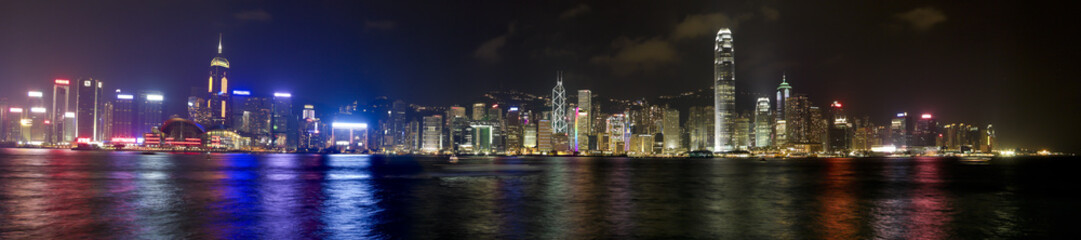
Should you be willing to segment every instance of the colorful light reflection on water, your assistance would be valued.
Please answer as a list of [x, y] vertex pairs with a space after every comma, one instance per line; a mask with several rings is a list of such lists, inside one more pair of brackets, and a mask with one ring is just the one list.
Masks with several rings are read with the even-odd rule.
[[467, 158], [454, 165], [437, 158], [381, 157], [353, 155], [225, 154], [167, 154], [145, 155], [128, 152], [81, 152], [58, 150], [0, 149], [0, 239], [106, 238], [195, 239], [267, 238], [271, 239], [472, 238], [559, 239], [588, 238], [702, 238], [712, 239], [841, 238], [880, 239], [1017, 238], [1051, 236], [1076, 232], [1068, 223], [1078, 211], [1076, 200], [1063, 193], [1077, 191], [1079, 186], [1065, 184], [1076, 159], [1004, 159], [988, 165], [967, 165], [950, 158], [876, 159], [816, 159], [769, 161], [721, 159], [533, 158]]

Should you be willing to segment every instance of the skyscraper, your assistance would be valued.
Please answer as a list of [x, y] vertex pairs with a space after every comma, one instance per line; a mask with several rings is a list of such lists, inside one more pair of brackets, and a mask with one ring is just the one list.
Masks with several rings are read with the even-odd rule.
[[325, 144], [324, 131], [326, 127], [317, 116], [313, 105], [304, 105], [304, 109], [302, 111], [302, 116], [301, 120], [298, 124], [299, 129], [298, 142], [298, 150], [313, 151], [323, 148]]
[[74, 139], [74, 132], [69, 131], [65, 131], [67, 125], [72, 124], [74, 120], [69, 120], [65, 118], [65, 114], [69, 112], [74, 112], [70, 105], [71, 101], [70, 81], [66, 79], [55, 79], [54, 82], [52, 97], [52, 105], [50, 115], [51, 124], [49, 127], [51, 128], [48, 141], [54, 144], [70, 144]]
[[487, 115], [486, 104], [484, 103], [474, 103], [472, 109], [472, 120], [476, 121], [480, 121], [484, 120]]
[[135, 99], [134, 95], [117, 92], [116, 99], [113, 108], [112, 134], [109, 136], [109, 140], [121, 138], [136, 138], [142, 136], [142, 132], [137, 132], [134, 126], [135, 118]]
[[588, 117], [576, 119], [575, 126], [580, 129], [575, 129], [581, 134], [587, 134], [587, 135], [591, 133], [592, 125], [591, 121], [592, 117], [592, 92], [589, 90], [578, 90], [577, 100], [578, 106], [582, 112], [585, 112]]
[[507, 112], [505, 120], [503, 124], [505, 127], [503, 128], [504, 132], [505, 146], [505, 151], [509, 154], [522, 152], [524, 137], [524, 124], [521, 112], [518, 107], [510, 107]]
[[782, 75], [782, 82], [777, 88], [776, 99], [775, 118], [778, 120], [785, 120], [786, 103], [787, 99], [791, 96], [791, 86], [787, 83], [786, 79], [786, 75]]
[[29, 125], [24, 124], [23, 133], [24, 137], [30, 145], [40, 145], [44, 143], [48, 140], [47, 138], [51, 123], [49, 119], [48, 111], [45, 106], [43, 92], [39, 91], [28, 91], [28, 106], [30, 110], [26, 116], [29, 121]]
[[208, 122], [199, 122], [207, 127], [216, 126], [223, 127], [227, 125], [227, 117], [229, 106], [227, 103], [230, 95], [227, 76], [230, 67], [230, 63], [222, 54], [222, 44], [221, 35], [219, 35], [218, 53], [212, 60], [210, 65], [207, 92], [208, 96], [206, 99], [207, 103], [204, 115], [209, 116]]
[[564, 134], [568, 133], [567, 124], [566, 101], [565, 90], [562, 83], [562, 73], [560, 72], [557, 76], [557, 84], [553, 89], [551, 106], [552, 108], [552, 129], [554, 134]]
[[771, 115], [769, 98], [763, 97], [757, 99], [757, 104], [754, 119], [754, 146], [760, 148], [770, 146], [771, 140], [773, 120]]
[[160, 128], [164, 120], [163, 109], [163, 105], [164, 97], [162, 93], [154, 91], [143, 91], [138, 94], [138, 98], [136, 100], [136, 113], [135, 129], [133, 133], [137, 136], [141, 136], [146, 133], [152, 133], [156, 129]]
[[986, 128], [981, 131], [980, 146], [980, 150], [985, 153], [991, 153], [993, 150], [996, 143], [996, 135], [995, 130], [992, 124], [988, 124]]
[[443, 117], [439, 115], [423, 116], [423, 127], [422, 138], [423, 138], [421, 150], [427, 153], [438, 153], [443, 148], [442, 135]]
[[692, 151], [710, 150], [715, 142], [714, 135], [715, 126], [714, 117], [715, 112], [713, 106], [698, 106], [689, 108], [689, 118], [686, 125], [688, 129], [690, 145], [687, 148]]
[[273, 94], [271, 110], [271, 130], [275, 147], [280, 148], [292, 148], [296, 146], [296, 131], [293, 131], [295, 123], [292, 113], [292, 97], [291, 93], [285, 93], [277, 92]]
[[805, 95], [799, 94], [786, 99], [785, 121], [786, 123], [784, 127], [786, 131], [785, 142], [791, 144], [804, 144], [812, 142], [811, 126], [813, 123], [810, 111], [811, 108], [809, 99]]
[[735, 90], [734, 67], [733, 39], [731, 30], [727, 28], [723, 28], [718, 31], [715, 41], [714, 78], [715, 102], [714, 109], [715, 107], [714, 147], [713, 151], [727, 151], [732, 149], [732, 116], [735, 112]]
[[681, 130], [679, 126], [679, 111], [673, 108], [666, 108], [664, 114], [663, 127], [662, 132], [664, 144], [664, 153], [675, 153], [682, 148], [680, 141], [680, 134]]
[[553, 150], [552, 139], [553, 132], [550, 119], [542, 119], [538, 121], [537, 138], [537, 150], [542, 153], [548, 153]]
[[920, 118], [915, 121], [915, 126], [912, 132], [912, 141], [909, 146], [929, 147], [932, 146], [937, 146], [936, 141], [938, 137], [938, 122], [934, 119], [932, 114], [926, 113], [920, 116]]
[[77, 87], [76, 132], [77, 141], [81, 139], [83, 143], [96, 142], [101, 142], [104, 134], [103, 123], [103, 102], [105, 98], [103, 91], [103, 81], [92, 78], [85, 78], [80, 80]]
[[827, 141], [829, 151], [845, 153], [852, 148], [851, 144], [854, 133], [852, 123], [850, 123], [841, 103], [835, 100], [830, 106], [830, 111], [828, 137], [829, 141]]
[[752, 126], [752, 115], [749, 111], [743, 114], [734, 114], [732, 124], [732, 145], [733, 149], [745, 150], [752, 146], [751, 137], [754, 134]]
[[903, 148], [910, 145], [910, 136], [913, 126], [913, 124], [906, 111], [901, 113], [897, 113], [895, 117], [891, 120], [891, 124], [889, 128], [887, 139], [888, 144], [890, 144], [898, 148]]
[[468, 143], [465, 141], [467, 137], [464, 131], [468, 126], [468, 120], [466, 113], [466, 108], [456, 105], [451, 107], [447, 110], [445, 122], [446, 126], [445, 127], [447, 134], [446, 147], [450, 150], [457, 152], [462, 144]]
[[627, 125], [627, 120], [624, 114], [613, 114], [606, 119], [606, 131], [609, 136], [609, 146], [608, 148], [612, 153], [617, 154], [625, 153], [629, 147], [630, 135], [630, 130]]

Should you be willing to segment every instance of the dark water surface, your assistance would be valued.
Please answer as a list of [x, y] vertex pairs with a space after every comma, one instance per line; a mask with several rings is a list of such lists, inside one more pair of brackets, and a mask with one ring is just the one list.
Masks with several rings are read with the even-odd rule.
[[104, 238], [191, 239], [250, 238], [283, 239], [310, 238], [359, 239], [372, 238], [563, 239], [608, 238], [789, 239], [823, 238], [862, 239], [917, 239], [1072, 238], [1081, 228], [1072, 222], [1079, 218], [1078, 158], [1024, 158], [994, 159], [989, 165], [967, 164], [952, 158], [815, 159], [760, 161], [739, 159], [542, 158], [538, 157], [468, 158], [457, 164], [445, 164], [445, 159], [343, 155], [237, 154], [167, 154], [145, 155], [132, 152], [88, 152], [30, 149], [0, 149], [0, 239]]

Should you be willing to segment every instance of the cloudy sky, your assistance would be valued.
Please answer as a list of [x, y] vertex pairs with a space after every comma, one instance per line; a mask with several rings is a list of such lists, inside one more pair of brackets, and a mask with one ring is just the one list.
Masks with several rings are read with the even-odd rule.
[[[383, 95], [421, 104], [465, 103], [488, 90], [515, 90], [546, 95], [552, 87], [556, 70], [566, 71], [567, 90], [590, 89], [602, 97], [623, 98], [653, 97], [709, 87], [712, 76], [712, 41], [718, 27], [731, 27], [735, 34], [737, 91], [753, 94], [770, 94], [785, 73], [796, 92], [807, 93], [818, 106], [840, 99], [856, 115], [866, 115], [884, 123], [894, 112], [933, 113], [944, 122], [994, 123], [1005, 144], [1081, 151], [1081, 143], [1072, 138], [1081, 132], [1081, 95], [1074, 93], [1080, 85], [1072, 77], [1078, 48], [1068, 37], [1078, 30], [1067, 8], [999, 1], [969, 3], [922, 1], [584, 1], [403, 1], [228, 1], [0, 1], [0, 79], [4, 84], [0, 96], [23, 101], [26, 89], [45, 89], [50, 79], [92, 76], [105, 79], [109, 88], [166, 90], [170, 113], [181, 113], [189, 89], [205, 83], [209, 61], [215, 55], [218, 32], [224, 35], [224, 52], [232, 64], [230, 84], [258, 92], [292, 91], [299, 101], [326, 107]], [[753, 103], [744, 100], [736, 106], [749, 109]]]

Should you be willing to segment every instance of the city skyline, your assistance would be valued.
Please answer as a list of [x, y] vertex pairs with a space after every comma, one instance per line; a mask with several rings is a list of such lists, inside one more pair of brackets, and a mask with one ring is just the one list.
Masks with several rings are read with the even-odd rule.
[[[698, 20], [711, 26], [725, 21], [716, 19], [738, 15], [717, 10], [720, 14], [694, 12], [671, 7], [673, 14], [659, 14], [651, 17], [668, 19], [664, 25], [677, 27], [655, 42], [650, 33], [629, 34], [627, 41], [618, 44], [629, 44], [627, 47], [672, 46], [676, 54], [674, 62], [637, 64], [618, 63], [622, 53], [633, 52], [625, 49], [596, 50], [600, 52], [607, 52], [608, 58], [592, 56], [588, 62], [553, 68], [550, 63], [528, 64], [513, 59], [529, 59], [500, 51], [494, 59], [484, 51], [469, 51], [465, 45], [474, 45], [476, 50], [481, 50], [487, 41], [481, 41], [481, 44], [464, 44], [461, 50], [468, 54], [460, 56], [479, 65], [463, 68], [477, 73], [465, 74], [465, 77], [476, 77], [474, 82], [464, 81], [471, 86], [449, 94], [428, 93], [433, 90], [411, 89], [417, 93], [401, 90], [402, 87], [378, 82], [403, 77], [387, 73], [327, 78], [327, 86], [303, 86], [299, 83], [311, 81], [297, 76], [305, 74], [283, 74], [274, 76], [275, 71], [301, 71], [319, 62], [312, 63], [311, 59], [331, 60], [317, 57], [283, 59], [283, 57], [267, 57], [278, 64], [268, 64], [257, 57], [269, 45], [304, 42], [297, 39], [279, 38], [252, 40], [258, 36], [276, 35], [258, 30], [267, 26], [292, 25], [299, 20], [281, 15], [284, 11], [274, 6], [232, 7], [222, 9], [258, 9], [265, 14], [240, 14], [249, 10], [237, 10], [236, 14], [223, 13], [224, 18], [243, 23], [243, 26], [216, 28], [206, 27], [201, 30], [185, 29], [184, 32], [206, 32], [207, 34], [193, 34], [177, 44], [178, 46], [202, 45], [186, 54], [176, 54], [178, 61], [188, 61], [191, 55], [203, 56], [199, 60], [172, 65], [170, 67], [116, 69], [120, 67], [85, 60], [88, 56], [100, 55], [106, 58], [119, 59], [119, 56], [133, 57], [132, 59], [145, 59], [143, 62], [165, 61], [161, 59], [173, 59], [171, 54], [154, 55], [145, 53], [95, 54], [93, 50], [74, 50], [71, 60], [53, 61], [62, 58], [53, 50], [41, 50], [43, 47], [57, 45], [46, 42], [40, 44], [13, 44], [21, 47], [4, 56], [0, 65], [4, 68], [0, 76], [7, 82], [17, 83], [12, 88], [4, 90], [0, 96], [15, 99], [27, 90], [49, 91], [46, 85], [54, 79], [77, 79], [88, 75], [108, 82], [107, 93], [113, 89], [160, 89], [168, 96], [166, 114], [183, 114], [180, 98], [187, 97], [187, 89], [198, 85], [199, 77], [188, 80], [187, 76], [205, 71], [205, 66], [194, 68], [186, 67], [212, 57], [215, 49], [212, 48], [218, 39], [217, 32], [224, 32], [226, 49], [233, 49], [232, 45], [237, 45], [236, 50], [227, 51], [230, 60], [243, 63], [230, 70], [233, 76], [239, 76], [229, 83], [239, 85], [233, 89], [250, 89], [257, 92], [269, 93], [281, 90], [297, 93], [297, 104], [316, 104], [320, 109], [331, 109], [353, 100], [365, 101], [383, 95], [427, 106], [445, 99], [462, 105], [472, 103], [473, 99], [490, 90], [515, 90], [542, 95], [551, 88], [552, 73], [561, 70], [566, 72], [567, 90], [576, 93], [579, 89], [588, 89], [605, 98], [630, 99], [640, 98], [652, 99], [663, 95], [673, 95], [708, 87], [709, 75], [700, 73], [710, 70], [707, 64], [702, 71], [700, 62], [709, 61], [709, 58], [700, 58], [701, 50], [693, 50], [702, 45], [710, 44], [710, 34], [679, 33], [680, 26], [692, 26]], [[869, 116], [877, 122], [887, 121], [896, 112], [933, 113], [945, 122], [967, 122], [977, 125], [993, 123], [998, 127], [1005, 145], [1028, 146], [1052, 146], [1054, 149], [1071, 150], [1078, 149], [1075, 144], [1064, 140], [1067, 134], [1060, 134], [1062, 131], [1039, 131], [1047, 128], [1049, 124], [1032, 124], [1025, 113], [1036, 111], [1047, 106], [1029, 105], [1034, 99], [1046, 99], [1042, 94], [1017, 97], [1010, 93], [1006, 98], [996, 97], [1018, 88], [1008, 88], [1001, 85], [1018, 84], [1001, 78], [989, 78], [979, 70], [995, 71], [996, 62], [957, 67], [964, 70], [936, 74], [935, 71], [943, 71], [933, 66], [916, 64], [917, 69], [926, 79], [940, 79], [943, 77], [970, 74], [972, 78], [982, 79], [972, 92], [942, 92], [949, 90], [970, 89], [958, 87], [974, 80], [937, 81], [940, 87], [913, 88], [910, 85], [930, 84], [936, 81], [915, 79], [904, 84], [870, 85], [883, 90], [863, 92], [858, 81], [845, 78], [852, 78], [848, 73], [821, 74], [798, 65], [831, 59], [818, 59], [813, 61], [784, 60], [766, 61], [769, 64], [795, 64], [770, 70], [740, 68], [738, 64], [735, 73], [741, 76], [736, 84], [737, 92], [771, 95], [780, 75], [786, 75], [796, 93], [807, 93], [814, 105], [823, 106], [836, 99], [852, 107], [852, 112]], [[964, 16], [953, 17], [954, 14], [973, 14], [951, 11], [951, 6], [939, 4], [897, 6], [884, 11], [897, 12], [896, 15], [887, 15], [876, 22], [898, 24], [901, 32], [889, 37], [913, 35], [900, 41], [913, 43], [910, 47], [896, 46], [896, 51], [914, 51], [921, 44], [925, 47], [935, 44], [926, 43], [926, 38], [959, 38], [948, 30], [957, 27], [950, 24], [957, 24]], [[795, 3], [736, 7], [735, 8], [756, 14], [735, 27], [740, 45], [740, 59], [755, 59], [762, 65], [762, 55], [777, 54], [777, 51], [762, 47], [761, 41], [780, 41], [779, 38], [769, 38], [760, 28], [752, 27], [785, 25], [785, 21], [792, 21], [787, 13], [801, 14], [791, 9]], [[593, 15], [605, 15], [604, 4], [555, 4], [542, 12], [575, 13], [569, 10], [580, 9], [581, 13], [551, 17], [568, 21], [587, 21], [577, 18], [599, 17]], [[377, 38], [380, 34], [395, 34], [396, 31], [405, 31], [406, 20], [364, 20], [364, 32], [344, 38], [356, 38], [361, 36]], [[493, 41], [505, 36], [503, 41], [508, 50], [517, 44], [527, 44], [515, 39], [518, 34], [538, 34], [538, 22], [510, 21], [514, 23], [505, 25], [505, 35], [495, 35]], [[933, 12], [950, 17], [925, 25], [915, 24], [907, 26], [900, 16], [912, 9], [916, 13]], [[98, 39], [96, 45], [121, 46], [141, 45], [143, 48], [164, 48], [169, 41], [135, 41], [138, 44], [122, 44], [124, 41], [114, 43], [101, 43], [102, 36], [88, 36], [91, 40]], [[49, 34], [4, 25], [7, 32], [26, 33], [27, 40], [48, 36]], [[660, 66], [685, 65], [688, 69], [696, 69], [689, 74], [663, 74]], [[499, 73], [505, 70], [493, 70], [503, 65], [536, 66], [531, 70], [512, 74]], [[876, 59], [888, 59], [892, 55], [914, 59], [921, 56], [929, 62], [938, 55], [927, 55], [927, 53], [907, 55], [889, 51]], [[753, 110], [755, 99], [760, 96], [748, 96], [736, 100], [736, 109]], [[1062, 117], [1034, 115], [1056, 124], [1078, 113], [1067, 111], [1065, 113], [1051, 112]], [[315, 70], [348, 73], [351, 67], [332, 64]], [[388, 67], [386, 63], [364, 64], [363, 62], [335, 63], [366, 68]], [[625, 81], [641, 88], [627, 88], [626, 91], [610, 87], [611, 81]], [[290, 46], [299, 51], [310, 51], [314, 53], [327, 53], [302, 44]], [[979, 61], [972, 59], [979, 54], [952, 53], [951, 57]], [[169, 34], [154, 34], [156, 31], [167, 31], [170, 27], [144, 34], [152, 40]], [[24, 43], [24, 38], [3, 37], [4, 43]], [[994, 51], [993, 45], [968, 50], [977, 53]], [[422, 81], [439, 90], [443, 79]], [[409, 51], [382, 53], [383, 56], [410, 56]], [[58, 63], [53, 65], [42, 64], [44, 67], [27, 67], [21, 64], [51, 62]], [[891, 79], [896, 71], [880, 71], [883, 79]], [[34, 19], [21, 14], [10, 14], [14, 20]], [[1078, 126], [1063, 124], [1059, 128], [1067, 128], [1067, 133], [1075, 131]], [[446, 52], [434, 56], [439, 59], [455, 58]], [[331, 96], [315, 97], [321, 90], [342, 94], [326, 94]], [[40, 56], [25, 57], [28, 51], [47, 53]], [[487, 72], [498, 73], [504, 76], [479, 77]], [[181, 74], [164, 74], [145, 73], [157, 71], [163, 72], [185, 72]], [[602, 42], [613, 37], [594, 37], [594, 42]], [[885, 66], [891, 65], [914, 67], [911, 64], [882, 63]], [[671, 87], [652, 87], [663, 82], [671, 83]], [[449, 73], [462, 70], [447, 70], [448, 66], [437, 72]], [[632, 66], [631, 75], [619, 67]], [[370, 44], [374, 46], [394, 46], [390, 43]], [[81, 46], [93, 48], [95, 40]], [[323, 41], [343, 41], [339, 38], [327, 38]], [[140, 80], [149, 76], [163, 80]], [[1012, 70], [1017, 72], [1030, 72], [1031, 69]], [[1065, 104], [1077, 104], [1078, 101], [1063, 101]], [[448, 82], [456, 82], [455, 77], [447, 77]], [[516, 80], [492, 80], [512, 78], [528, 79]], [[389, 69], [401, 69], [402, 66], [389, 66]], [[117, 73], [132, 70], [141, 73]], [[332, 46], [349, 46], [350, 44], [332, 44]], [[1003, 75], [1016, 77], [1016, 73], [1008, 73]], [[236, 43], [229, 44], [235, 34]], [[662, 81], [670, 76], [674, 81]], [[270, 67], [283, 69], [267, 71]], [[934, 45], [940, 48], [950, 44]], [[279, 65], [297, 64], [295, 67]], [[325, 78], [312, 74], [312, 78]], [[70, 40], [53, 40], [62, 43]], [[138, 66], [146, 63], [129, 63]], [[343, 88], [330, 87], [342, 84]], [[994, 36], [997, 32], [984, 33]], [[448, 76], [463, 74], [440, 74]], [[837, 61], [846, 61], [843, 56]], [[169, 51], [155, 50], [160, 53]]]

